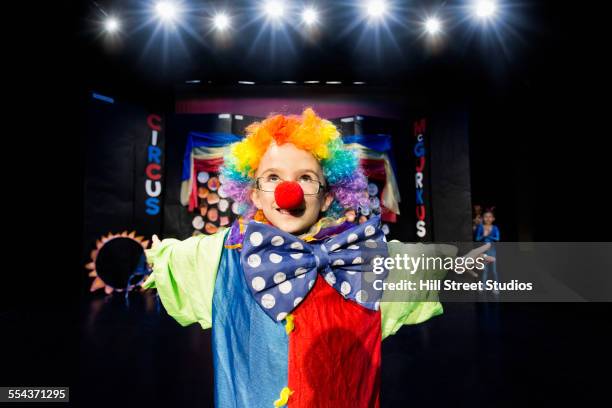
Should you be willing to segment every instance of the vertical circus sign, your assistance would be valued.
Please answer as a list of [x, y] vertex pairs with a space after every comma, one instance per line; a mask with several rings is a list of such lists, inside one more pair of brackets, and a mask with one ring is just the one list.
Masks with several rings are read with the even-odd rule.
[[161, 123], [162, 121], [160, 116], [155, 114], [150, 114], [147, 118], [147, 122], [148, 128], [151, 133], [151, 137], [147, 149], [147, 164], [145, 170], [146, 177], [145, 182], [145, 191], [146, 195], [145, 204], [145, 213], [151, 216], [159, 215], [161, 206], [160, 197], [162, 190], [162, 185], [161, 181], [162, 173], [162, 151], [159, 145], [159, 140], [162, 129]]
[[423, 240], [428, 236], [429, 229], [426, 199], [427, 201], [427, 194], [425, 187], [426, 176], [427, 160], [426, 133], [427, 123], [425, 117], [414, 122], [413, 132], [414, 140], [414, 145], [413, 150], [415, 157], [415, 186], [416, 198], [415, 202], [416, 206], [416, 235]]

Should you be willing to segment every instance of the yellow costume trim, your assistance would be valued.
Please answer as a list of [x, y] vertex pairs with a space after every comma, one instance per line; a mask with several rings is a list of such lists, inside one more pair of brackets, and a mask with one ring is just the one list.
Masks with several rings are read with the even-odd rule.
[[274, 407], [278, 408], [286, 405], [290, 396], [290, 395], [294, 393], [295, 392], [289, 389], [291, 388], [285, 387], [281, 390], [280, 394], [280, 398], [278, 400], [274, 401]]
[[286, 316], [286, 320], [285, 329], [287, 334], [289, 334], [293, 331], [295, 327], [294, 320], [294, 315], [292, 314], [290, 314]]

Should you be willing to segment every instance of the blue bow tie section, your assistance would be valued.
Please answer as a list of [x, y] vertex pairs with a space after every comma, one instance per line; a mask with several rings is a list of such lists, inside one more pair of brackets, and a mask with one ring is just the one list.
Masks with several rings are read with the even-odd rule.
[[371, 310], [378, 310], [383, 290], [375, 290], [373, 282], [377, 280], [384, 280], [389, 272], [385, 268], [380, 271], [373, 269], [373, 258], [388, 256], [387, 244], [380, 226], [380, 216], [376, 216], [363, 223], [350, 228], [326, 240], [308, 243], [271, 225], [250, 220], [245, 232], [241, 255], [241, 261], [247, 284], [255, 300], [269, 316], [276, 321], [281, 321], [301, 303], [312, 288], [319, 272], [326, 282], [345, 298]]

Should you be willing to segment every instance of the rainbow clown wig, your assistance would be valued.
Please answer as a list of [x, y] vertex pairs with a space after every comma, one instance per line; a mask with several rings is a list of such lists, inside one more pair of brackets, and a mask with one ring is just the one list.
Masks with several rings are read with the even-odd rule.
[[262, 157], [272, 142], [279, 145], [290, 143], [313, 154], [320, 163], [329, 189], [333, 193], [334, 201], [324, 215], [332, 217], [340, 217], [346, 210], [368, 205], [367, 181], [360, 167], [356, 153], [346, 148], [336, 127], [329, 121], [321, 118], [310, 108], [306, 108], [301, 115], [271, 115], [265, 120], [251, 124], [246, 129], [247, 137], [231, 146], [231, 152], [220, 171], [220, 175], [224, 192], [238, 204], [239, 213], [247, 219], [252, 218], [256, 211], [255, 206], [250, 199], [250, 192], [255, 182], [255, 173]]

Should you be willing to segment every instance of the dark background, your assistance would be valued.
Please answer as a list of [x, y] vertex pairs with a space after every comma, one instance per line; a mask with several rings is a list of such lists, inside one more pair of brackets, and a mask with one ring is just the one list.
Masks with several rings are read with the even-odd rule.
[[[99, 401], [127, 401], [151, 387], [164, 388], [165, 382], [149, 383], [137, 376], [149, 359], [139, 360], [143, 345], [133, 323], [110, 327], [117, 335], [101, 340], [100, 349], [87, 349], [81, 311], [82, 248], [86, 107], [92, 88], [153, 110], [172, 111], [179, 82], [197, 77], [230, 82], [245, 78], [262, 82], [289, 79], [361, 80], [403, 90], [406, 95], [427, 96], [438, 106], [467, 101], [469, 108], [472, 200], [497, 204], [500, 229], [511, 238], [544, 241], [608, 241], [609, 207], [604, 199], [610, 173], [606, 147], [608, 97], [604, 12], [570, 2], [523, 2], [517, 22], [523, 41], [512, 42], [512, 57], [505, 59], [475, 41], [456, 45], [435, 56], [415, 51], [406, 59], [393, 58], [374, 64], [366, 48], [360, 59], [353, 56], [354, 38], [326, 44], [326, 51], [298, 50], [302, 58], [272, 67], [256, 59], [245, 61], [241, 52], [229, 56], [196, 52], [195, 64], [176, 64], [177, 71], [143, 70], [151, 61], [135, 62], [140, 54], [134, 51], [107, 53], [86, 29], [91, 15], [91, 2], [65, 2], [51, 4], [44, 11], [39, 4], [10, 19], [24, 23], [7, 40], [8, 71], [4, 75], [6, 105], [4, 158], [5, 172], [5, 253], [0, 320], [2, 342], [0, 381], [2, 385], [70, 385], [75, 394], [90, 401], [101, 394]], [[461, 324], [466, 314], [449, 304], [445, 315], [385, 341], [384, 367], [383, 390], [386, 399], [401, 404], [427, 401], [435, 407], [452, 402], [474, 406], [595, 401], [604, 389], [603, 377], [595, 373], [611, 363], [606, 330], [610, 305], [594, 304], [499, 304], [500, 325], [487, 335], [471, 324]], [[94, 350], [93, 361], [100, 361], [102, 353], [110, 350], [109, 366], [88, 374], [100, 382], [94, 386], [78, 381], [90, 361], [87, 350]], [[154, 369], [167, 380], [162, 368], [174, 361], [167, 358], [173, 344], [182, 345], [179, 331], [166, 342], [160, 341], [164, 363]], [[164, 391], [167, 398], [184, 394], [176, 382]], [[417, 381], [407, 401], [402, 378], [407, 387]], [[209, 367], [205, 359], [189, 371]], [[131, 376], [129, 367], [140, 369]]]

